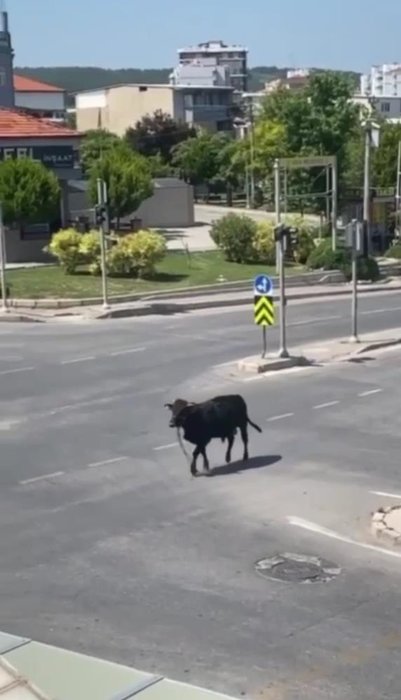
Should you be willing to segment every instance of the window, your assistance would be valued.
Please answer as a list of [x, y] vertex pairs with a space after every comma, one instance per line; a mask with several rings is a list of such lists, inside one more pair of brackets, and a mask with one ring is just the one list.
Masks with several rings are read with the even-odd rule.
[[4, 87], [6, 84], [6, 71], [4, 68], [0, 68], [0, 87]]
[[140, 86], [139, 88], [139, 92], [145, 92], [149, 89], [145, 86]]
[[388, 102], [383, 102], [381, 105], [381, 112], [384, 113], [389, 113], [390, 111], [390, 103]]

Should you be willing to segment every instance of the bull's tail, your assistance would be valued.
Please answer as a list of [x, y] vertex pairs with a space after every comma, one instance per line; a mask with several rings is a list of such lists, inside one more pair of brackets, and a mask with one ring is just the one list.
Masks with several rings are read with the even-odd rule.
[[256, 430], [260, 433], [262, 433], [262, 430], [258, 425], [251, 421], [249, 417], [247, 415], [247, 423], [253, 427]]

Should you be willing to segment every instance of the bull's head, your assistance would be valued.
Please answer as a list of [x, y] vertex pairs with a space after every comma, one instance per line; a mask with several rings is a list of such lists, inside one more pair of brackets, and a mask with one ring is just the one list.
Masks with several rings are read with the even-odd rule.
[[177, 399], [172, 403], [166, 403], [165, 407], [169, 408], [171, 412], [171, 416], [169, 424], [169, 427], [175, 428], [182, 427], [185, 419], [185, 410], [188, 406], [193, 405], [192, 403], [182, 399]]

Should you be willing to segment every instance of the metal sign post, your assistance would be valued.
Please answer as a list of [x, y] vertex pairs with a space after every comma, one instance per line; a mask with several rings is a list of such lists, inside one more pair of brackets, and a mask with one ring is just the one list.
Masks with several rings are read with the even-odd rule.
[[98, 205], [99, 231], [101, 254], [102, 289], [103, 301], [103, 308], [107, 311], [110, 307], [108, 301], [107, 274], [106, 248], [105, 235], [105, 228], [108, 227], [107, 202], [107, 188], [106, 184], [102, 179], [98, 178], [97, 181]]
[[354, 220], [346, 227], [346, 247], [351, 249], [352, 261], [352, 331], [350, 341], [355, 343], [359, 343], [358, 330], [358, 257], [363, 254], [364, 247], [363, 236], [364, 225]]
[[0, 202], [0, 267], [1, 289], [1, 308], [3, 312], [8, 312], [7, 296], [6, 273], [6, 257], [5, 236], [3, 220], [3, 212], [2, 205]]
[[271, 279], [267, 276], [262, 274], [256, 277], [254, 281], [253, 292], [254, 290], [254, 319], [256, 324], [262, 327], [263, 348], [262, 359], [266, 357], [267, 349], [266, 327], [269, 326], [274, 325], [275, 319], [273, 293], [273, 284]]

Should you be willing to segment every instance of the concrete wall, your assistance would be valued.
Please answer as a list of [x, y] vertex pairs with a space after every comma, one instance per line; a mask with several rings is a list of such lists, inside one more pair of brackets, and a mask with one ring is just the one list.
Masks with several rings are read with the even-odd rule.
[[28, 240], [22, 240], [19, 230], [10, 229], [6, 229], [5, 234], [6, 256], [7, 263], [43, 262], [50, 262], [55, 260], [52, 257], [43, 252], [43, 248], [49, 243], [50, 236], [43, 235], [39, 238], [32, 238]]
[[193, 188], [175, 179], [171, 179], [171, 183], [157, 184], [164, 181], [162, 180], [155, 182], [154, 195], [143, 203], [134, 215], [142, 220], [144, 227], [157, 227], [164, 228], [185, 227], [194, 225], [195, 221], [194, 212], [194, 197]]
[[[141, 219], [144, 227], [153, 227], [168, 228], [193, 226], [195, 222], [194, 205], [194, 195], [193, 188], [184, 182], [174, 178], [159, 178], [154, 180], [154, 192], [151, 198], [144, 201], [137, 211], [124, 218], [124, 220], [129, 220], [135, 217]], [[89, 199], [86, 191], [71, 186], [69, 194], [68, 208], [73, 217], [81, 215], [89, 215]]]

